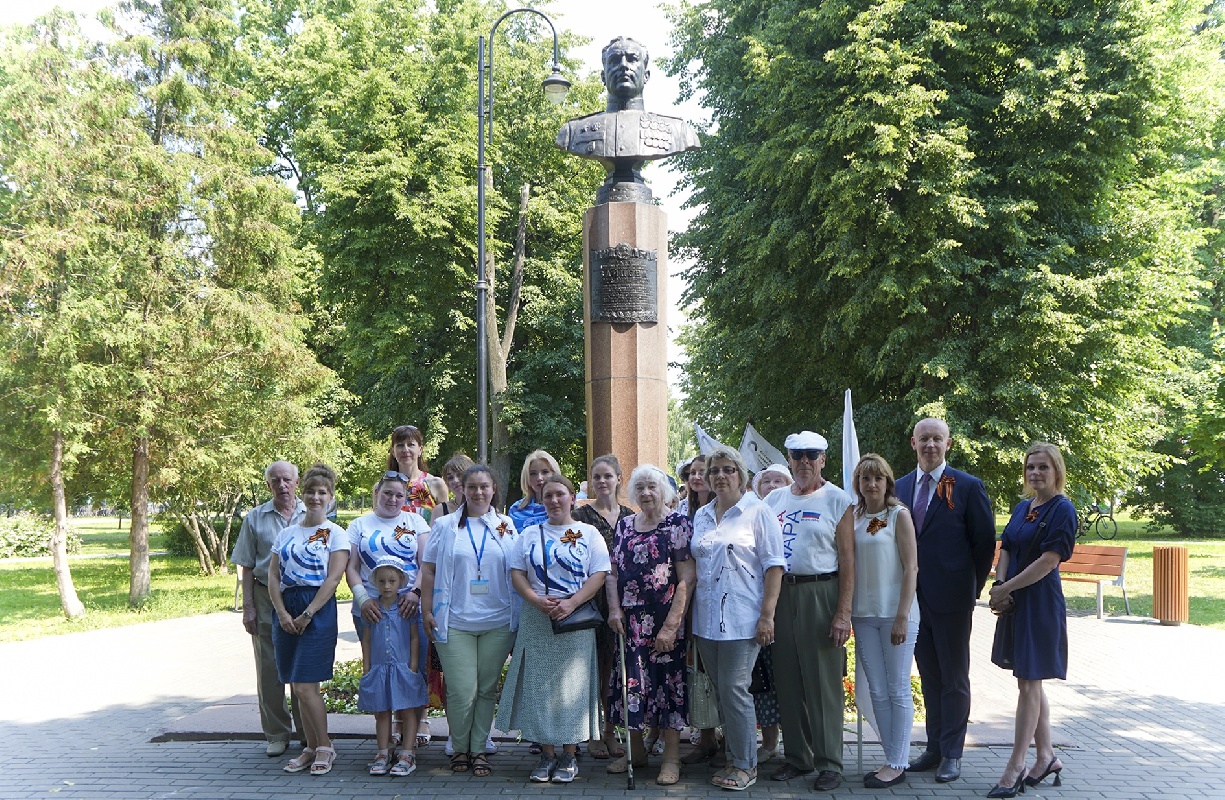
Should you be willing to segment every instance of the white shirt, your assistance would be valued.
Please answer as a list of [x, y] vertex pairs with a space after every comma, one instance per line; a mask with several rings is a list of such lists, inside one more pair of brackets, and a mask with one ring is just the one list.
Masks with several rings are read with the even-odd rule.
[[770, 493], [765, 501], [776, 515], [781, 527], [787, 571], [799, 575], [819, 575], [838, 571], [838, 556], [835, 535], [836, 527], [846, 512], [854, 503], [853, 498], [839, 487], [827, 481], [818, 489], [806, 495], [795, 495], [792, 490], [794, 485], [779, 488]]
[[[510, 519], [490, 510], [482, 517], [468, 517], [461, 526], [458, 513], [442, 517], [437, 521], [421, 555], [422, 561], [436, 564], [435, 588], [441, 586], [444, 572], [449, 586], [446, 625], [457, 630], [479, 632], [510, 625], [513, 617], [512, 601], [513, 593], [509, 578], [508, 565], [509, 554], [514, 550], [517, 535]], [[484, 582], [475, 594], [473, 581]], [[440, 612], [435, 599], [435, 617], [437, 622]]]
[[348, 552], [351, 546], [345, 530], [335, 523], [326, 520], [319, 526], [303, 527], [300, 523], [281, 530], [271, 550], [277, 555], [280, 570], [279, 585], [282, 590], [296, 586], [322, 586], [326, 578], [331, 554], [338, 551]]
[[[355, 519], [349, 526], [347, 533], [351, 545], [358, 548], [358, 565], [360, 579], [370, 597], [378, 597], [379, 593], [371, 581], [371, 574], [378, 560], [389, 557], [397, 558], [403, 565], [407, 578], [407, 587], [415, 585], [419, 568], [418, 559], [418, 534], [428, 534], [429, 526], [419, 514], [409, 511], [400, 511], [392, 519], [386, 519], [372, 512]], [[354, 615], [361, 615], [354, 599]]]
[[[877, 514], [867, 514], [855, 517], [855, 589], [853, 598], [852, 617], [896, 618], [901, 594], [902, 564], [896, 541], [896, 526], [898, 515], [904, 507], [900, 504], [886, 508]], [[908, 618], [912, 622], [917, 622], [920, 616], [916, 597], [912, 597]], [[886, 525], [872, 533], [868, 532], [869, 525], [874, 519], [884, 521]]]
[[[556, 526], [547, 522], [527, 527], [520, 535], [510, 557], [510, 568], [524, 571], [533, 590], [540, 596], [546, 596], [544, 579], [547, 573], [549, 596], [570, 596], [579, 591], [587, 580], [597, 572], [609, 573], [611, 566], [607, 546], [597, 528], [587, 524], [573, 521], [564, 526]], [[543, 557], [541, 534], [542, 529], [544, 534], [544, 552]]]
[[[947, 466], [947, 461], [942, 461], [939, 466], [930, 472], [931, 479], [927, 491], [928, 508], [930, 508], [932, 498]], [[911, 509], [918, 503], [919, 493], [922, 489], [922, 478], [924, 473], [921, 467], [917, 467], [915, 475], [915, 492], [912, 501]]]
[[713, 501], [699, 509], [694, 517], [694, 533], [689, 547], [696, 564], [697, 582], [694, 597], [693, 634], [712, 640], [741, 640], [754, 638], [764, 598], [764, 574], [771, 567], [786, 567], [779, 523], [769, 508], [751, 493], [747, 493], [716, 522]]

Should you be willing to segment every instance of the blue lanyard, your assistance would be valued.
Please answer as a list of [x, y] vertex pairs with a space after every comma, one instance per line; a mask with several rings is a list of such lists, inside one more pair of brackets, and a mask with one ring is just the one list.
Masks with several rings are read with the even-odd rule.
[[489, 530], [487, 525], [484, 526], [483, 537], [480, 549], [478, 552], [474, 537], [471, 532], [470, 520], [465, 520], [467, 531], [474, 554], [477, 559], [477, 564], [478, 580], [482, 578], [481, 565], [483, 557], [483, 553], [487, 543]]

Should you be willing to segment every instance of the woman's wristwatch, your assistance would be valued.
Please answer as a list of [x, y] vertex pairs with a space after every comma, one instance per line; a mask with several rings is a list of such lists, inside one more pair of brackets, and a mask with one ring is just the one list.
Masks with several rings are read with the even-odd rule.
[[414, 594], [415, 593], [419, 599], [423, 593], [419, 587], [412, 587], [409, 591]]
[[309, 620], [313, 619], [313, 615], [308, 609], [304, 609], [301, 615]]

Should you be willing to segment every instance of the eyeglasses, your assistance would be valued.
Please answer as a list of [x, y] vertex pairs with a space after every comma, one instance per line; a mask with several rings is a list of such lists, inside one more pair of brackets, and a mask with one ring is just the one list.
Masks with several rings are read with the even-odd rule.
[[708, 468], [708, 473], [711, 475], [726, 475], [728, 476], [739, 473], [739, 469], [733, 465], [727, 465], [723, 466], [712, 466]]
[[788, 454], [790, 459], [797, 462], [805, 458], [810, 461], [814, 462], [824, 455], [826, 451], [819, 449], [804, 449], [800, 450], [794, 449], [789, 449]]
[[392, 479], [401, 481], [407, 484], [410, 482], [409, 478], [403, 473], [396, 471], [386, 471], [383, 476], [384, 480]]

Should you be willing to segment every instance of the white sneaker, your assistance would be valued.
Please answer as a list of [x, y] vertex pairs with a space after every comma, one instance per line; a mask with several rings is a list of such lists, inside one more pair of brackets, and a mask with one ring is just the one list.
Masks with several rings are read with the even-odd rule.
[[454, 755], [453, 739], [449, 736], [444, 747], [444, 752], [448, 757]]
[[485, 747], [485, 754], [495, 754], [498, 750], [498, 744], [493, 740], [491, 735], [488, 735]]

